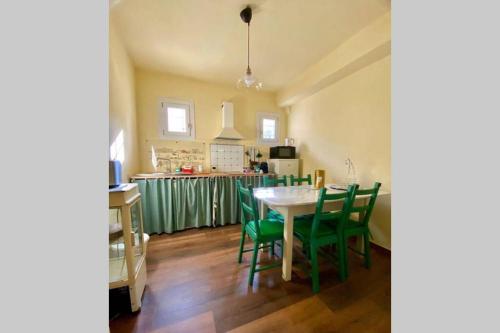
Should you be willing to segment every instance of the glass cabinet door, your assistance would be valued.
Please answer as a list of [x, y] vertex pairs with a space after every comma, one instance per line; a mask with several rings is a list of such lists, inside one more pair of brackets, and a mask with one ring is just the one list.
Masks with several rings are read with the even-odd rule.
[[[133, 202], [130, 206], [126, 205], [118, 207], [109, 208], [109, 265], [110, 285], [116, 287], [126, 283], [129, 277], [129, 272], [135, 274], [139, 271], [140, 266], [144, 259], [144, 237], [142, 223], [142, 211], [141, 202], [140, 198]], [[125, 225], [129, 220], [131, 225]], [[124, 230], [128, 230], [126, 234]], [[130, 248], [126, 247], [130, 244]]]
[[144, 248], [144, 240], [142, 219], [141, 202], [142, 201], [138, 200], [130, 207], [131, 221], [131, 232], [132, 230], [131, 239], [131, 243], [134, 249], [134, 254], [139, 256], [143, 254]]
[[109, 211], [109, 251], [109, 282], [111, 283], [128, 279], [127, 278], [127, 267], [125, 259], [125, 246], [123, 238], [123, 229], [121, 208], [110, 208]]

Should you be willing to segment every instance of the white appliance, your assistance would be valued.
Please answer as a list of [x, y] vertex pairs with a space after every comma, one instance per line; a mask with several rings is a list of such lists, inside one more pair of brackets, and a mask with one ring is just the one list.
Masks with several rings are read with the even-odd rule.
[[222, 129], [220, 133], [214, 139], [222, 139], [239, 140], [243, 139], [242, 135], [235, 130], [234, 125], [234, 111], [233, 104], [229, 102], [222, 102], [221, 108], [222, 118]]
[[268, 162], [269, 172], [274, 173], [281, 177], [284, 175], [288, 176], [293, 175], [298, 178], [299, 174], [299, 159], [269, 159]]

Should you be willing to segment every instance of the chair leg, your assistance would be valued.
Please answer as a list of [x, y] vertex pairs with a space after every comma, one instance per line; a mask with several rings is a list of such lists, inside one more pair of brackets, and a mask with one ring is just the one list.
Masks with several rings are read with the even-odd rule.
[[249, 285], [252, 285], [254, 277], [256, 265], [258, 253], [259, 243], [256, 241], [254, 241], [253, 253], [251, 265], [250, 269], [249, 280]]
[[242, 257], [244, 245], [246, 233], [245, 228], [242, 228], [242, 231], [240, 240], [240, 244], [238, 258], [238, 263], [241, 263], [242, 261]]
[[366, 268], [370, 268], [371, 266], [371, 255], [370, 248], [369, 233], [367, 232], [363, 234], [364, 246], [364, 263]]
[[317, 254], [317, 250], [316, 246], [312, 243], [311, 242], [310, 249], [311, 262], [312, 270], [312, 283], [313, 293], [318, 293], [320, 288], [319, 287], [319, 271]]
[[347, 248], [346, 243], [345, 243], [343, 238], [340, 238], [337, 243], [336, 245], [337, 249], [338, 261], [339, 276], [341, 281], [345, 281], [347, 278], [348, 273], [347, 270]]
[[275, 254], [275, 249], [274, 246], [275, 248], [275, 243], [273, 240], [271, 243], [271, 256], [274, 256]]

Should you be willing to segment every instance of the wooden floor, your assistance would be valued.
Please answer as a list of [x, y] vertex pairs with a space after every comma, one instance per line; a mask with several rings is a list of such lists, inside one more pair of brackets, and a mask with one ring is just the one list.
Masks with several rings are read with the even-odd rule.
[[[110, 321], [111, 333], [144, 332], [325, 332], [390, 332], [390, 254], [375, 247], [372, 252], [373, 262], [371, 270], [362, 267], [362, 259], [351, 252], [349, 259], [349, 279], [344, 282], [339, 282], [336, 269], [328, 262], [322, 262], [320, 270], [320, 293], [313, 295], [310, 281], [297, 264], [305, 264], [305, 259], [300, 250], [300, 241], [295, 241], [293, 274], [292, 281], [286, 282], [282, 280], [280, 268], [257, 273], [252, 288], [247, 285], [251, 252], [245, 254], [243, 263], [237, 264], [237, 255], [241, 226], [235, 225], [226, 227], [194, 229], [170, 235], [152, 236], [148, 246], [147, 255], [148, 280], [143, 299], [141, 311], [135, 314], [129, 313], [121, 314]], [[262, 262], [270, 262], [274, 260], [265, 252], [258, 258]], [[247, 247], [252, 243], [247, 241]]]

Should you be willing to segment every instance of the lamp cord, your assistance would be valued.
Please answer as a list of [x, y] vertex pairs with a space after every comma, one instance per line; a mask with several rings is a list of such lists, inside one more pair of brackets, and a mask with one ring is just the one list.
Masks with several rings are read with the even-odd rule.
[[249, 65], [249, 29], [250, 23], [248, 23], [247, 36], [247, 66], [248, 70], [250, 68]]

